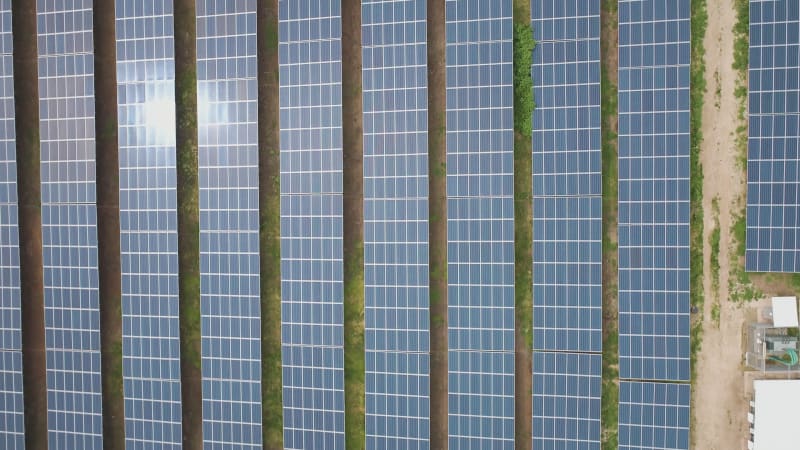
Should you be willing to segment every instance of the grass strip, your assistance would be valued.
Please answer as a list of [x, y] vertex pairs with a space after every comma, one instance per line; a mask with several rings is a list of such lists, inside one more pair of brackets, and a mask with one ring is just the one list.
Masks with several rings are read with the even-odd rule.
[[618, 113], [617, 67], [617, 45], [618, 27], [617, 0], [603, 0], [601, 12], [601, 100], [602, 140], [603, 238], [602, 242], [603, 256], [603, 332], [601, 414], [601, 445], [603, 450], [616, 450], [618, 441], [618, 401], [619, 397], [618, 380], [618, 334], [617, 325], [618, 297], [617, 286], [618, 274], [617, 257], [618, 163], [617, 117]]

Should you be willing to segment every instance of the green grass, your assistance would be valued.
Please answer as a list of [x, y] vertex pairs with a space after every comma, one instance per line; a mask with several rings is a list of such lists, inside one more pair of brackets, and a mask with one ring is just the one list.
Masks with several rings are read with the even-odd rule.
[[[614, 127], [616, 123], [618, 111], [618, 96], [615, 73], [610, 73], [604, 63], [601, 67], [601, 93], [602, 139], [603, 239], [602, 243], [604, 271], [603, 288], [603, 310], [606, 317], [614, 316], [617, 309], [617, 235], [616, 237], [618, 189], [617, 135]], [[602, 372], [601, 422], [602, 432], [601, 438], [603, 450], [616, 450], [618, 441], [618, 335], [616, 318], [611, 318], [603, 321], [604, 333], [602, 360], [603, 365]], [[617, 0], [603, 0], [603, 23], [602, 36], [612, 36], [617, 33]], [[603, 56], [617, 52], [616, 46], [609, 45], [602, 48]]]
[[719, 207], [719, 198], [717, 196], [712, 200], [714, 227], [709, 235], [710, 256], [710, 266], [712, 281], [712, 289], [716, 302], [719, 289], [720, 263], [719, 259], [721, 239], [721, 231], [719, 223], [719, 216], [720, 212]]
[[747, 160], [747, 110], [747, 75], [749, 59], [749, 0], [735, 0], [735, 6], [737, 13], [737, 21], [733, 29], [734, 35], [734, 61], [732, 65], [733, 69], [737, 72], [737, 84], [734, 92], [738, 102], [738, 125], [736, 131], [736, 137], [738, 153], [737, 160], [742, 170], [746, 170]]
[[[691, 117], [690, 126], [691, 138], [690, 163], [690, 303], [702, 312], [705, 299], [703, 272], [704, 222], [703, 199], [703, 168], [700, 159], [701, 146], [703, 141], [702, 126], [703, 118], [702, 114], [706, 90], [705, 71], [705, 49], [703, 44], [708, 18], [705, 0], [692, 0], [691, 5], [692, 10], [691, 31], [691, 84], [690, 97]], [[702, 345], [703, 315], [698, 313], [691, 329], [691, 379], [693, 384], [696, 378], [697, 356]]]
[[[281, 338], [279, 318], [281, 315], [280, 306], [280, 200], [278, 194], [269, 197], [265, 206], [261, 212], [260, 225], [260, 240], [262, 244], [261, 291], [262, 317], [269, 318], [269, 329], [262, 331], [262, 375], [262, 403], [264, 418], [263, 425], [264, 449], [283, 448], [282, 397]], [[272, 192], [280, 192], [278, 187]]]
[[[535, 106], [533, 94], [533, 82], [530, 72], [532, 57], [535, 46], [532, 27], [528, 21], [522, 20], [514, 24], [514, 93], [515, 133], [514, 160], [515, 174], [514, 178], [515, 190], [515, 310], [517, 326], [528, 350], [533, 348], [532, 285], [532, 192], [531, 177], [532, 157], [531, 148], [532, 116]], [[519, 14], [514, 17], [522, 19], [531, 16]]]
[[[177, 111], [184, 112], [176, 118], [179, 129], [189, 131], [177, 149], [178, 195], [178, 215], [183, 218], [183, 226], [179, 231], [182, 240], [179, 270], [180, 325], [181, 329], [181, 351], [182, 359], [190, 363], [199, 370], [201, 365], [200, 348], [200, 282], [199, 259], [199, 208], [197, 188], [198, 184], [198, 152], [196, 132], [197, 128], [196, 108], [190, 106], [196, 104], [196, 70], [185, 70], [176, 78]], [[187, 257], [188, 250], [197, 257]], [[190, 130], [195, 130], [193, 136]]]
[[363, 243], [357, 242], [345, 257], [346, 265], [344, 273], [345, 322], [345, 341], [344, 345], [345, 365], [345, 380], [346, 400], [345, 409], [348, 413], [345, 418], [346, 440], [346, 449], [351, 450], [363, 449], [365, 445], [364, 385], [365, 381], [364, 334], [364, 282], [363, 259]]

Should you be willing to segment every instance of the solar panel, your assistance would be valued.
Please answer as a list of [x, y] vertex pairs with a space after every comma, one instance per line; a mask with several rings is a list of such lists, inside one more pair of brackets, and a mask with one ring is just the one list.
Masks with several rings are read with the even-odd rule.
[[339, 1], [325, 2], [314, 0], [279, 0], [279, 11], [280, 166], [281, 212], [281, 271], [284, 444], [288, 448], [344, 448], [343, 295], [342, 143], [341, 76], [341, 6]]
[[200, 236], [203, 433], [205, 446], [211, 448], [241, 449], [262, 447], [259, 251], [259, 187], [257, 115], [258, 95], [256, 49], [256, 0], [220, 3], [208, 0], [197, 3], [197, 22]]
[[428, 205], [426, 5], [423, 0], [403, 0], [396, 2], [365, 0], [362, 4], [362, 55], [364, 150], [364, 216], [366, 393], [367, 448], [401, 447], [406, 448], [428, 447], [429, 433], [429, 377]]
[[682, 384], [620, 381], [619, 400], [620, 398], [618, 441], [620, 450], [662, 449], [667, 450], [689, 450], [690, 400], [690, 385]]
[[533, 352], [533, 424], [532, 431], [534, 449], [545, 448], [599, 450], [601, 441], [601, 414], [602, 358], [601, 354]]
[[180, 448], [182, 440], [178, 274], [174, 76], [174, 30], [172, 1], [149, 3], [145, 12], [142, 2], [134, 0], [116, 0], [117, 80], [119, 159], [123, 340], [123, 391], [125, 406], [125, 438], [127, 448]]
[[11, 0], [0, 0], [0, 85], [0, 388], [0, 447], [7, 449], [24, 449], [24, 415], [22, 371], [20, 264], [15, 133], [15, 119], [11, 22]]
[[543, 2], [532, 2], [531, 9], [533, 33], [537, 42], [531, 68], [536, 106], [533, 115], [532, 149], [533, 229], [534, 348], [538, 350], [600, 352], [602, 347], [602, 203], [600, 107], [600, 8], [599, 1], [574, 1], [565, 2], [551, 0]]
[[618, 205], [619, 291], [619, 342], [621, 378], [652, 380], [689, 380], [690, 339], [689, 334], [689, 302], [690, 140], [689, 108], [690, 62], [690, 0], [669, 3], [647, 0], [638, 2], [620, 2], [619, 7], [619, 201]]
[[[446, 69], [448, 277], [449, 439], [451, 448], [512, 448], [514, 443], [513, 358], [514, 340], [513, 80], [512, 1], [478, 2], [466, 0], [448, 0], [445, 5], [446, 21]], [[478, 407], [483, 403], [491, 404], [489, 408]]]
[[25, 440], [23, 390], [22, 357], [21, 351], [15, 351], [1, 350], [0, 355], [0, 447], [7, 449], [25, 449]]
[[40, 124], [43, 268], [44, 283], [48, 437], [50, 449], [102, 448], [102, 435], [97, 230], [95, 171], [92, 6], [91, 0], [77, 0], [68, 3], [37, 0], [38, 67]]
[[766, 2], [750, 1], [749, 129], [746, 257], [746, 270], [762, 272], [800, 272], [800, 207], [800, 180], [798, 176], [800, 137], [800, 62], [796, 56], [800, 50], [800, 8], [796, 2], [784, 0]]
[[602, 348], [602, 203], [600, 196], [586, 197], [535, 197], [533, 203], [534, 212], [533, 227], [533, 274], [534, 286], [533, 341], [535, 349], [555, 351], [576, 351], [599, 352]]

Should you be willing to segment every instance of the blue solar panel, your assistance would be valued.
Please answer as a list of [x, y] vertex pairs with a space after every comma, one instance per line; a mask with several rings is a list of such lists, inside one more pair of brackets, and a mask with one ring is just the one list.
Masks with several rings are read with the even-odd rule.
[[618, 441], [620, 450], [662, 449], [667, 450], [689, 450], [690, 400], [691, 385], [686, 384], [657, 383], [621, 381], [619, 395], [620, 399]]
[[749, 129], [746, 258], [747, 271], [776, 272], [800, 272], [800, 207], [800, 175], [798, 175], [800, 139], [800, 61], [797, 56], [800, 51], [800, 7], [796, 1], [778, 0], [768, 2], [750, 1]]
[[0, 355], [0, 447], [8, 450], [25, 448], [24, 423], [23, 384], [22, 363], [22, 351], [13, 351], [1, 350]]
[[514, 443], [514, 362], [514, 254], [513, 157], [513, 86], [512, 1], [478, 2], [466, 0], [447, 0], [446, 5], [446, 69], [448, 277], [449, 440], [451, 448], [512, 448]]
[[95, 167], [94, 73], [91, 0], [77, 0], [68, 3], [37, 0], [38, 66], [41, 158], [43, 259], [48, 431], [49, 448], [53, 449], [102, 448], [102, 430], [100, 358], [97, 227]]
[[601, 414], [602, 356], [598, 354], [556, 353], [533, 352], [533, 425], [532, 430], [533, 448], [599, 450], [601, 439]]
[[366, 0], [362, 4], [362, 54], [364, 150], [364, 216], [366, 393], [367, 448], [426, 448], [429, 444], [429, 314], [428, 224], [427, 81], [426, 6], [424, 0], [404, 0], [397, 2]]
[[533, 227], [533, 273], [534, 287], [533, 339], [534, 349], [556, 351], [577, 351], [600, 352], [602, 347], [602, 200], [598, 196], [586, 197], [535, 197], [533, 203], [534, 212]]
[[152, 3], [152, 10], [144, 11], [141, 2], [134, 0], [116, 0], [116, 18], [120, 188], [120, 233], [122, 281], [123, 389], [125, 405], [125, 438], [127, 448], [180, 448], [182, 440], [178, 274], [174, 77], [174, 35], [172, 2]]
[[594, 41], [598, 39], [600, 31], [600, 0], [536, 0], [531, 2], [532, 25], [537, 47], [544, 41]]
[[689, 192], [690, 138], [689, 134], [690, 34], [690, 0], [669, 3], [648, 0], [639, 2], [620, 2], [619, 7], [619, 208], [618, 212], [619, 272], [619, 342], [621, 378], [655, 380], [688, 380], [690, 375], [689, 305]]
[[344, 449], [344, 348], [338, 347], [282, 345], [284, 447], [288, 449]]
[[515, 432], [514, 395], [514, 354], [509, 352], [449, 351], [448, 395], [449, 447], [455, 449], [513, 449]]
[[245, 449], [262, 447], [259, 251], [259, 228], [257, 103], [258, 99], [256, 48], [256, 0], [235, 2], [198, 1], [197, 22], [200, 239], [203, 430], [205, 448]]
[[12, 41], [11, 28], [11, 0], [1, 0], [0, 5], [0, 22], [2, 26], [0, 33], [0, 350], [21, 351], [21, 327], [20, 268], [17, 191], [17, 176], [15, 134], [15, 115], [13, 81]]
[[342, 143], [341, 76], [341, 6], [339, 1], [325, 2], [314, 0], [279, 0], [280, 159], [281, 219], [281, 273], [284, 434], [284, 445], [288, 448], [344, 448], [343, 297]]

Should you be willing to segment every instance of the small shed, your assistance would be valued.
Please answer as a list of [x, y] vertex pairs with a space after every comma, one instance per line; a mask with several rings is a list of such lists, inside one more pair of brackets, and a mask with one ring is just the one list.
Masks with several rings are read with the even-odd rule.
[[772, 297], [772, 310], [773, 326], [776, 328], [787, 328], [798, 327], [798, 307], [796, 297]]

